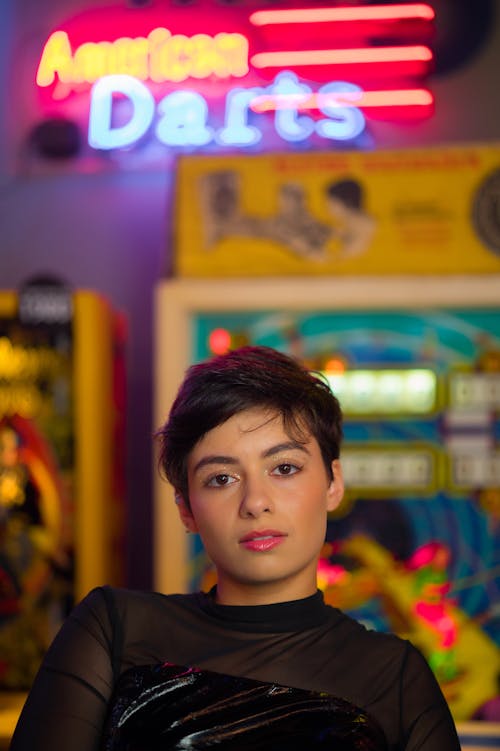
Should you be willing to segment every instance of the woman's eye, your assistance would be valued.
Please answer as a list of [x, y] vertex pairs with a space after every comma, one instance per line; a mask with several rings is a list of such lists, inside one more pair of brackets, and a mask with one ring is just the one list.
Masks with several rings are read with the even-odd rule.
[[236, 480], [230, 475], [224, 473], [220, 473], [209, 478], [206, 484], [209, 487], [222, 487], [231, 484]]
[[294, 474], [300, 470], [299, 467], [290, 463], [284, 463], [279, 465], [274, 469], [272, 474], [276, 474], [281, 476], [285, 476]]

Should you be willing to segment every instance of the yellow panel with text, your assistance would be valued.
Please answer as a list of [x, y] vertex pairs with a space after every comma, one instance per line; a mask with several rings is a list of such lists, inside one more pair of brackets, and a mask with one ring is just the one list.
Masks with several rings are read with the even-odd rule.
[[176, 193], [175, 272], [182, 277], [299, 275], [464, 274], [500, 272], [500, 219], [496, 208], [500, 193], [500, 144], [492, 144], [393, 151], [265, 154], [236, 156], [185, 156], [179, 160]]

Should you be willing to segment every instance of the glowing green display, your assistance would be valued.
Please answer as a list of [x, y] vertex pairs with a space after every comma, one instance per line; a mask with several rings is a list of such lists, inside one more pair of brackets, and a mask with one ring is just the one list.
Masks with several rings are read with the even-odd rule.
[[429, 369], [357, 369], [338, 373], [324, 373], [333, 391], [338, 398], [345, 413], [353, 415], [388, 414], [400, 413], [422, 415], [431, 413], [436, 409], [437, 387], [437, 380], [435, 372]]

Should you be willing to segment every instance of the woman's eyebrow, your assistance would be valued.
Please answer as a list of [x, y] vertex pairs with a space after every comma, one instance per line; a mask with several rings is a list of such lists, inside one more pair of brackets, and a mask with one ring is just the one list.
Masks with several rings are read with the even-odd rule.
[[[261, 453], [261, 458], [268, 458], [284, 451], [295, 450], [299, 450], [309, 455], [310, 453], [305, 444], [297, 441], [287, 441], [270, 447]], [[207, 465], [236, 465], [240, 462], [236, 457], [227, 455], [207, 455], [199, 460], [193, 468], [193, 472], [195, 472]]]
[[238, 463], [238, 461], [235, 457], [220, 455], [207, 455], [209, 456], [202, 457], [196, 464], [193, 469], [193, 473], [197, 471], [201, 468], [207, 465], [218, 464], [229, 464], [234, 465]]
[[287, 441], [273, 446], [266, 450], [261, 454], [262, 458], [267, 458], [284, 451], [295, 450], [299, 450], [309, 455], [310, 453], [305, 444], [297, 441]]

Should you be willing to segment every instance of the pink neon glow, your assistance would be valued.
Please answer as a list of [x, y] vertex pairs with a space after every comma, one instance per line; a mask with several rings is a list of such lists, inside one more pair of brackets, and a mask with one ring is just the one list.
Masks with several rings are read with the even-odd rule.
[[295, 109], [299, 110], [316, 109], [332, 103], [332, 99], [341, 106], [354, 106], [360, 108], [378, 107], [427, 106], [433, 105], [434, 99], [432, 93], [425, 89], [409, 89], [405, 90], [350, 92], [330, 94], [318, 94], [304, 95], [298, 94], [270, 96], [266, 95], [255, 97], [251, 103], [251, 109], [258, 113], [280, 109]]
[[375, 48], [317, 50], [281, 51], [258, 53], [251, 58], [251, 64], [257, 68], [296, 66], [300, 65], [307, 66], [318, 65], [390, 63], [414, 61], [425, 62], [432, 60], [432, 51], [427, 46], [417, 45], [414, 46]]
[[434, 565], [436, 568], [445, 569], [448, 564], [450, 557], [450, 550], [443, 544], [436, 541], [431, 541], [424, 545], [420, 546], [406, 562], [406, 567], [410, 570], [416, 570], [425, 566]]
[[434, 630], [440, 635], [440, 646], [443, 648], [450, 648], [455, 644], [458, 634], [458, 624], [449, 611], [446, 604], [442, 602], [434, 603], [430, 603], [423, 601], [418, 601], [414, 607], [415, 613]]
[[431, 21], [436, 16], [433, 8], [426, 4], [417, 4], [362, 7], [319, 8], [280, 10], [266, 10], [253, 12], [250, 17], [250, 22], [258, 26], [273, 24], [296, 24], [326, 22], [373, 21], [387, 20], [420, 19]]
[[337, 564], [332, 564], [326, 559], [320, 558], [317, 569], [318, 584], [321, 589], [338, 584], [345, 583], [348, 578], [348, 573], [345, 568]]

